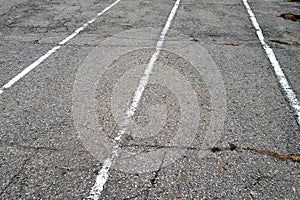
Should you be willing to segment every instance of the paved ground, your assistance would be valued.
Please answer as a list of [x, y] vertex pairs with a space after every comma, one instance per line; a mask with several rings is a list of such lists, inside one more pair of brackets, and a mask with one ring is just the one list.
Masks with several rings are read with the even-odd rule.
[[[133, 118], [136, 124], [130, 127], [120, 149], [145, 155], [146, 160], [158, 164], [148, 166], [145, 173], [138, 173], [140, 168], [133, 163], [124, 164], [131, 173], [118, 169], [118, 165], [113, 167], [99, 199], [300, 199], [300, 162], [279, 159], [283, 155], [300, 154], [300, 133], [294, 112], [290, 107], [277, 81], [272, 67], [256, 35], [243, 4], [240, 0], [217, 1], [213, 0], [182, 0], [166, 38], [166, 49], [161, 52], [137, 110]], [[102, 16], [0, 96], [0, 199], [84, 199], [88, 196], [105, 158], [111, 154], [110, 146], [101, 140], [78, 130], [78, 120], [84, 120], [75, 109], [94, 104], [97, 108], [81, 116], [97, 116], [100, 131], [111, 143], [119, 129], [119, 123], [130, 99], [138, 85], [144, 69], [152, 55], [162, 29], [175, 2], [170, 0], [151, 1], [147, 0], [122, 0]], [[8, 1], [0, 0], [0, 85], [3, 85], [85, 23], [115, 1], [109, 0], [62, 0], [20, 0]], [[300, 3], [281, 0], [259, 1], [249, 0], [250, 4], [265, 35], [265, 40], [273, 49], [298, 99], [300, 95], [300, 58], [299, 21], [285, 20], [277, 15], [288, 12], [300, 15]], [[226, 103], [221, 104], [226, 110], [225, 121], [220, 126], [222, 131], [220, 137], [210, 137], [209, 149], [202, 149], [214, 112], [218, 107], [219, 98], [213, 98], [214, 82], [224, 92]], [[93, 65], [101, 71], [98, 82], [86, 86], [86, 91], [77, 87]], [[193, 122], [188, 125], [193, 135], [192, 141], [187, 141], [190, 135], [181, 135], [177, 148], [173, 148], [171, 141], [180, 130], [182, 122]], [[174, 160], [165, 153], [159, 153], [156, 158], [147, 153], [162, 149], [168, 149], [178, 153]], [[94, 98], [77, 96], [95, 88]], [[202, 71], [206, 64], [217, 70], [207, 74]], [[195, 120], [183, 120], [186, 113], [196, 114]], [[133, 49], [116, 58], [118, 49]], [[195, 96], [197, 103], [195, 107], [188, 106]], [[166, 88], [168, 81], [177, 87]], [[160, 69], [170, 69], [164, 76]], [[177, 53], [186, 50], [185, 56]], [[105, 68], [106, 61], [112, 62]], [[198, 156], [208, 151], [206, 156]]]

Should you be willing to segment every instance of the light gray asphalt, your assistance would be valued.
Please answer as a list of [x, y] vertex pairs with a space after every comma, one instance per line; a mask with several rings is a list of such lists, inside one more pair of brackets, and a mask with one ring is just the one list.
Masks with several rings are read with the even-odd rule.
[[[277, 82], [272, 68], [259, 42], [242, 2], [238, 0], [221, 1], [209, 0], [182, 0], [166, 39], [177, 41], [186, 40], [199, 45], [206, 50], [219, 69], [226, 93], [227, 111], [221, 137], [217, 139], [214, 149], [204, 158], [199, 158], [204, 132], [208, 126], [213, 107], [209, 98], [209, 90], [204, 78], [197, 74], [190, 63], [174, 53], [167, 51], [162, 52], [156, 66], [174, 68], [190, 82], [196, 94], [201, 112], [201, 118], [195, 139], [183, 155], [170, 165], [162, 167], [150, 173], [126, 173], [113, 168], [102, 193], [100, 199], [275, 199], [300, 199], [300, 162], [284, 161], [269, 155], [263, 155], [244, 148], [270, 151], [282, 154], [300, 154], [300, 132], [293, 112], [289, 106]], [[72, 112], [73, 87], [77, 72], [88, 55], [103, 44], [104, 40], [125, 31], [150, 27], [160, 32], [175, 1], [167, 0], [155, 1], [145, 0], [123, 0], [66, 45], [50, 57], [37, 68], [0, 96], [0, 199], [83, 199], [87, 197], [103, 161], [95, 159], [78, 137]], [[98, 1], [83, 1], [17, 0], [15, 1], [0, 1], [0, 85], [4, 84], [67, 36], [114, 1], [110, 0]], [[277, 16], [285, 12], [300, 14], [299, 3], [280, 0], [268, 1], [250, 1], [249, 2], [265, 35], [265, 39], [272, 47], [298, 98], [300, 94], [299, 45], [299, 22], [285, 20]], [[171, 91], [159, 85], [150, 84], [146, 89], [140, 106], [134, 118], [137, 124], [145, 127], [149, 122], [149, 106], [158, 105], [167, 110], [166, 123], [159, 135], [145, 139], [136, 139], [127, 134], [122, 148], [143, 153], [162, 148], [168, 148], [167, 141], [174, 137], [180, 125], [181, 109], [178, 101]], [[111, 140], [119, 129], [111, 109], [114, 84], [133, 66], [145, 66], [154, 50], [142, 49], [117, 58], [97, 85], [96, 100], [99, 125]], [[287, 41], [290, 45], [280, 44], [274, 40]], [[156, 38], [150, 38], [155, 48], [155, 41], [159, 39], [158, 33]], [[163, 118], [158, 108], [157, 116]], [[234, 144], [230, 151], [229, 144]]]

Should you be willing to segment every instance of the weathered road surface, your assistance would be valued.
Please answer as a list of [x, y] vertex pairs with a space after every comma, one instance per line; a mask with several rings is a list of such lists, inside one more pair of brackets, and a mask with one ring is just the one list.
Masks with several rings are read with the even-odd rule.
[[[0, 199], [228, 199], [300, 199], [300, 164], [294, 160], [285, 159], [284, 155], [300, 155], [300, 134], [296, 110], [291, 105], [289, 97], [281, 86], [268, 57], [259, 40], [242, 0], [217, 1], [213, 0], [162, 0], [158, 1], [142, 0], [84, 0], [14, 0], [8, 1], [0, 0], [0, 140]], [[300, 58], [299, 21], [286, 20], [277, 16], [284, 13], [300, 14], [300, 3], [281, 0], [249, 0], [249, 4], [265, 36], [264, 40], [273, 50], [297, 99], [300, 95]], [[25, 69], [41, 57], [44, 61], [38, 63], [35, 68], [8, 87], [3, 87]], [[61, 42], [83, 26], [83, 30], [68, 41]], [[149, 68], [154, 60], [153, 69], [144, 73], [149, 75], [140, 82], [145, 70]], [[46, 58], [42, 56], [55, 47], [57, 51]], [[137, 155], [142, 159], [129, 159]], [[112, 163], [104, 166], [111, 157]], [[115, 137], [122, 135], [120, 142]]]

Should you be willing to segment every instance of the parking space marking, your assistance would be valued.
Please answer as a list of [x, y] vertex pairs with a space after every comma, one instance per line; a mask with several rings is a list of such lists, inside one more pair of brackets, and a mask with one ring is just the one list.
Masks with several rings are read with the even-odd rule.
[[72, 39], [88, 26], [88, 25], [93, 23], [96, 19], [102, 15], [113, 7], [122, 0], [118, 0], [116, 1], [112, 4], [104, 9], [104, 10], [97, 14], [97, 17], [94, 18], [90, 20], [81, 27], [74, 31], [75, 32], [60, 42], [59, 45], [63, 45], [68, 42], [68, 41]]
[[50, 50], [44, 55], [42, 56], [37, 60], [26, 68], [20, 73], [12, 79], [9, 82], [2, 86], [3, 92], [6, 89], [10, 88], [13, 85], [19, 80], [31, 71], [46, 59], [51, 55], [57, 51], [57, 50], [61, 48], [61, 46], [56, 46]]
[[154, 65], [158, 58], [164, 43], [165, 37], [171, 25], [173, 19], [176, 13], [179, 6], [181, 0], [177, 0], [174, 5], [170, 13], [166, 23], [160, 35], [160, 37], [156, 45], [155, 51], [148, 63], [143, 75], [140, 80], [138, 87], [135, 92], [133, 99], [130, 106], [126, 112], [126, 115], [120, 130], [117, 135], [117, 136], [114, 140], [114, 144], [112, 153], [111, 157], [107, 158], [104, 162], [102, 167], [98, 173], [95, 183], [90, 192], [88, 199], [98, 200], [104, 188], [104, 186], [108, 179], [109, 175], [109, 171], [113, 163], [118, 156], [119, 143], [122, 137], [126, 132], [129, 121], [135, 113], [144, 91], [148, 83], [150, 75], [154, 66]]
[[101, 16], [122, 0], [116, 0], [116, 1], [102, 11], [98, 13], [96, 17], [90, 20], [82, 26], [76, 30], [75, 29], [74, 33], [67, 37], [59, 43], [59, 45], [54, 47], [45, 54], [42, 56], [37, 60], [24, 69], [23, 71], [18, 74], [7, 83], [0, 88], [0, 95], [2, 94], [8, 89], [12, 86], [18, 81], [34, 69], [51, 55], [61, 48], [64, 45], [69, 41], [72, 39], [82, 31], [89, 25], [93, 23], [97, 18]]
[[265, 42], [263, 33], [257, 20], [247, 0], [242, 0], [245, 7], [249, 15], [251, 21], [261, 44], [265, 51], [273, 67], [275, 74], [280, 85], [280, 86], [284, 92], [285, 95], [288, 100], [290, 105], [294, 111], [296, 116], [296, 119], [299, 126], [300, 124], [300, 104], [293, 89], [286, 78], [286, 77], [271, 47]]

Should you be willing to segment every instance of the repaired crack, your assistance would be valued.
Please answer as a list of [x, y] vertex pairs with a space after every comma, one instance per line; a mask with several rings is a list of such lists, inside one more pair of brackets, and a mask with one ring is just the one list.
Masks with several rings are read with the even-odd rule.
[[273, 157], [280, 160], [285, 161], [300, 162], [300, 155], [294, 154], [283, 154], [267, 150], [263, 150], [247, 147], [239, 147], [236, 145], [228, 142], [229, 146], [224, 148], [216, 147], [211, 148], [211, 150], [214, 154], [215, 153], [223, 151], [238, 151], [236, 150], [244, 151], [248, 151], [256, 153], [261, 155], [265, 155]]
[[258, 153], [258, 154], [271, 156], [277, 158], [277, 159], [285, 161], [300, 162], [300, 155], [290, 154], [281, 154], [276, 152], [265, 150], [260, 150], [252, 148], [245, 148], [242, 150], [247, 150]]

